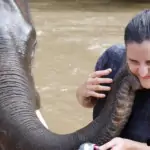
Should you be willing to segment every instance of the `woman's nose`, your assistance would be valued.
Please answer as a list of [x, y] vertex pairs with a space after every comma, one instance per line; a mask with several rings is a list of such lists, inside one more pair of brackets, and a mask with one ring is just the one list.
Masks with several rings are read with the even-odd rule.
[[139, 76], [144, 77], [148, 75], [148, 66], [144, 65], [140, 65], [138, 69], [138, 72]]

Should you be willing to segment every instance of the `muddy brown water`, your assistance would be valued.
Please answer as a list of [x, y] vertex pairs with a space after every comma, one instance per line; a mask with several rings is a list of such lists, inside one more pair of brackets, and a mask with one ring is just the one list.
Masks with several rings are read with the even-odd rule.
[[133, 16], [138, 12], [146, 8], [150, 8], [150, 3], [142, 2], [121, 1], [99, 0], [54, 0], [35, 0], [30, 2], [31, 12], [36, 29], [38, 42], [33, 69], [36, 85], [41, 97], [42, 106], [41, 111], [50, 129], [57, 133], [70, 133], [88, 124], [92, 119], [92, 109], [87, 109], [80, 106], [76, 98], [76, 89], [81, 83], [87, 79], [89, 73], [93, 70], [97, 59], [108, 46], [118, 43], [123, 43], [123, 34], [125, 26], [131, 18]]

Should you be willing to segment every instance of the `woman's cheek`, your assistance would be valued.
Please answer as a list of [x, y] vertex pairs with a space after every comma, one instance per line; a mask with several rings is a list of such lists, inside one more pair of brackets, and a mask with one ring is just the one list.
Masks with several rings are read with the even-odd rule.
[[136, 66], [129, 65], [129, 68], [131, 72], [135, 75], [138, 75], [138, 67]]

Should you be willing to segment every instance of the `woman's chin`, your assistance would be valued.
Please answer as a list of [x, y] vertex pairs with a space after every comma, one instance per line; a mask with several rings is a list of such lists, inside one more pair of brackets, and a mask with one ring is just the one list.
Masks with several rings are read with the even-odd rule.
[[141, 84], [142, 88], [149, 89], [150, 89], [150, 79], [147, 81], [142, 81]]

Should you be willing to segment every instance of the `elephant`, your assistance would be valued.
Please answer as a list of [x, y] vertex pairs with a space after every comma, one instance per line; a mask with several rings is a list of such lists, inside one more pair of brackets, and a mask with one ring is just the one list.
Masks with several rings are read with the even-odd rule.
[[79, 146], [86, 142], [89, 142], [101, 145], [108, 141], [114, 137], [119, 135], [122, 129], [125, 125], [131, 113], [133, 103], [135, 95], [135, 90], [139, 89], [140, 85], [138, 80], [135, 76], [131, 74], [125, 62], [123, 66], [115, 77], [111, 90], [101, 108], [101, 111], [98, 117], [86, 126], [69, 134], [57, 134], [46, 128], [38, 118], [35, 112], [40, 106], [40, 101], [38, 92], [36, 90], [34, 80], [32, 73], [32, 63], [34, 58], [35, 48], [37, 43], [35, 26], [34, 25], [27, 0], [0, 0], [0, 16], [1, 20], [0, 25], [0, 149], [3, 150], [77, 150]]

